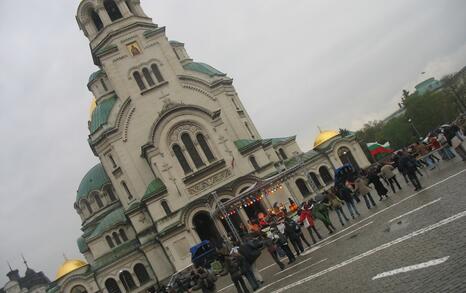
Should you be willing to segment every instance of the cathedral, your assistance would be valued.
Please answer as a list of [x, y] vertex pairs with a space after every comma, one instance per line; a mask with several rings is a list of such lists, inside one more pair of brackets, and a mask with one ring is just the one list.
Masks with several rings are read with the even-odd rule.
[[[279, 138], [262, 138], [243, 105], [228, 75], [205, 63], [198, 62], [189, 55], [182, 42], [168, 40], [164, 27], [157, 26], [145, 13], [138, 0], [82, 0], [79, 5], [76, 17], [77, 23], [89, 42], [93, 61], [99, 69], [90, 75], [87, 87], [96, 99], [92, 102], [88, 142], [99, 163], [87, 172], [78, 187], [74, 207], [82, 221], [81, 236], [76, 242], [84, 260], [67, 260], [59, 269], [55, 279], [49, 287], [48, 293], [62, 292], [66, 293], [103, 292], [113, 293], [149, 291], [174, 273], [191, 265], [190, 247], [204, 240], [220, 239], [231, 231], [231, 225], [245, 224], [260, 211], [270, 209], [275, 203], [286, 203], [291, 199], [299, 203], [322, 191], [333, 183], [334, 170], [345, 164], [351, 164], [357, 168], [365, 168], [370, 164], [363, 150], [349, 131], [322, 131], [316, 139], [312, 150], [304, 152], [297, 145], [295, 136]], [[236, 198], [245, 199], [244, 207], [227, 206], [233, 213], [218, 215], [214, 212], [220, 203], [227, 204]], [[280, 186], [263, 196], [245, 198], [253, 188], [273, 185]], [[229, 226], [224, 216], [232, 218]]]

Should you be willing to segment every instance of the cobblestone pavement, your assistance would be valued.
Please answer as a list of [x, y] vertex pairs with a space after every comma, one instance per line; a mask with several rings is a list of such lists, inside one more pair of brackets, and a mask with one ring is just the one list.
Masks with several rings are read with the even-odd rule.
[[[402, 292], [466, 292], [466, 163], [458, 161], [441, 164], [436, 170], [425, 172], [421, 180], [425, 190], [415, 193], [412, 187], [405, 184], [401, 176], [403, 192], [390, 193], [390, 198], [377, 203], [377, 207], [368, 211], [362, 200], [357, 206], [362, 216], [342, 227], [332, 211], [333, 222], [338, 231], [306, 251], [296, 262], [281, 272], [264, 251], [257, 263], [265, 280], [260, 292]], [[236, 292], [228, 276], [220, 279], [217, 284], [218, 292], [227, 293]], [[409, 266], [408, 271], [374, 279], [376, 275]], [[324, 235], [328, 235], [324, 226], [318, 225], [318, 230]], [[411, 266], [427, 263], [423, 268]]]

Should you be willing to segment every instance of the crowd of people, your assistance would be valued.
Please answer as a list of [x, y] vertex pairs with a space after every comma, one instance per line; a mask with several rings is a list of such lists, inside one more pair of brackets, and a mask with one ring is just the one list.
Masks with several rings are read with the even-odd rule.
[[[286, 266], [282, 261], [283, 257], [288, 260], [287, 264], [292, 264], [307, 249], [312, 246], [305, 235], [307, 232], [314, 245], [324, 238], [323, 233], [316, 228], [316, 221], [320, 221], [330, 235], [338, 231], [330, 218], [330, 212], [334, 210], [342, 227], [361, 215], [359, 210], [358, 203], [364, 201], [366, 208], [371, 209], [377, 207], [377, 201], [374, 197], [378, 195], [378, 201], [384, 200], [393, 194], [403, 189], [397, 177], [397, 173], [401, 174], [408, 186], [412, 185], [415, 191], [422, 190], [421, 181], [418, 176], [424, 176], [422, 169], [434, 170], [440, 160], [451, 160], [457, 155], [465, 162], [466, 152], [462, 144], [464, 137], [460, 128], [456, 125], [449, 125], [440, 128], [430, 134], [425, 141], [417, 142], [392, 154], [392, 155], [364, 170], [357, 170], [350, 168], [336, 178], [335, 185], [317, 196], [298, 205], [293, 199], [289, 198], [289, 206], [277, 205], [266, 214], [260, 212], [256, 221], [249, 222], [247, 227], [242, 224], [238, 229], [241, 236], [241, 241], [230, 236], [217, 251], [219, 260], [222, 264], [223, 272], [229, 275], [238, 293], [254, 291], [261, 287], [264, 281], [257, 267], [256, 262], [262, 252], [266, 251], [280, 269], [284, 270]], [[175, 290], [173, 285], [169, 292], [189, 292], [198, 289], [208, 293], [216, 292], [215, 275], [207, 269], [196, 265], [190, 271], [187, 279], [184, 283], [180, 281]]]

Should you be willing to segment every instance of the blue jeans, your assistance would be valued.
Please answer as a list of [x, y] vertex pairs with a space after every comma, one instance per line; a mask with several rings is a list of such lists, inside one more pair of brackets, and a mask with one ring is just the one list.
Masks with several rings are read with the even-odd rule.
[[343, 218], [348, 222], [349, 220], [345, 214], [341, 206], [337, 208], [335, 208], [335, 210], [336, 212], [340, 222], [343, 227], [344, 224]]
[[372, 197], [371, 193], [366, 193], [368, 194], [363, 195], [364, 200], [368, 209], [372, 208], [371, 207], [371, 203], [373, 208], [375, 206], [376, 206], [374, 199]]
[[351, 216], [354, 218], [355, 216], [354, 214], [360, 215], [360, 214], [357, 209], [355, 205], [353, 200], [352, 199], [348, 201], [345, 200], [345, 202], [347, 206], [347, 208]]

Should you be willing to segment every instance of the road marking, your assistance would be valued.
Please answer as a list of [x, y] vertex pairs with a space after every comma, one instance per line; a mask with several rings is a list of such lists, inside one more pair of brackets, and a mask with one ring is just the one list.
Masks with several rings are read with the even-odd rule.
[[280, 274], [293, 268], [308, 261], [312, 260], [312, 257], [309, 258], [304, 260], [289, 267], [287, 267], [287, 268], [276, 273], [274, 274], [276, 275]]
[[439, 198], [435, 200], [421, 206], [403, 214], [388, 221], [388, 223], [390, 223], [401, 218], [406, 216], [410, 214], [418, 211], [437, 202], [441, 200], [443, 198]]
[[374, 280], [391, 276], [398, 274], [421, 269], [441, 264], [445, 262], [449, 259], [449, 255], [447, 257], [436, 259], [426, 262], [410, 266], [408, 266], [393, 270], [378, 274], [371, 279]]
[[[370, 219], [383, 212], [402, 203], [403, 202], [416, 196], [423, 192], [443, 183], [465, 172], [466, 172], [466, 169], [463, 170], [451, 175], [444, 179], [427, 187], [422, 190], [411, 195], [377, 212], [366, 217], [346, 228], [339, 231], [320, 242], [322, 244], [316, 247], [314, 247], [304, 253], [303, 255], [307, 255], [307, 254], [320, 248], [330, 244], [340, 239], [345, 236], [338, 237], [338, 238], [327, 243], [328, 240], [332, 238], [337, 236], [347, 230], [364, 222], [369, 219]], [[234, 286], [232, 283], [231, 284], [217, 291], [219, 292]], [[275, 265], [275, 263], [270, 264], [272, 265], [267, 266], [260, 270], [261, 272]], [[347, 235], [356, 231], [365, 226], [364, 225], [346, 234]], [[286, 259], [285, 257], [280, 260]]]
[[333, 243], [359, 230], [360, 230], [373, 223], [373, 221], [371, 221], [347, 233], [342, 235], [339, 237], [328, 242], [323, 243], [320, 245], [316, 246], [305, 252], [301, 255], [306, 255], [311, 253], [315, 251]]
[[310, 268], [328, 260], [329, 259], [325, 258], [313, 264], [295, 272], [280, 279], [265, 286], [259, 288], [256, 292], [260, 292], [273, 285], [281, 281], [291, 277]]
[[[418, 195], [423, 192], [443, 183], [465, 172], [466, 172], [466, 169], [464, 169], [452, 175], [451, 175], [444, 179], [427, 187], [422, 190], [411, 195], [387, 207], [368, 216], [362, 219], [348, 227], [339, 231], [323, 240], [321, 242], [325, 242], [334, 237], [353, 227], [358, 225], [365, 221], [366, 221], [385, 211], [394, 207]], [[305, 252], [306, 255], [310, 252]], [[315, 251], [311, 249], [310, 251]]]
[[[273, 291], [273, 293], [279, 293], [293, 288], [297, 286], [301, 285], [326, 274], [333, 271], [369, 256], [378, 252], [405, 241], [417, 236], [421, 235], [464, 217], [466, 216], [466, 210], [450, 217], [440, 221], [434, 224], [430, 225], [401, 237], [394, 240], [381, 245], [377, 247], [347, 260], [338, 264], [328, 268], [322, 271], [311, 275], [300, 280], [283, 287], [277, 290]], [[277, 282], [283, 280], [283, 279], [277, 281]]]

